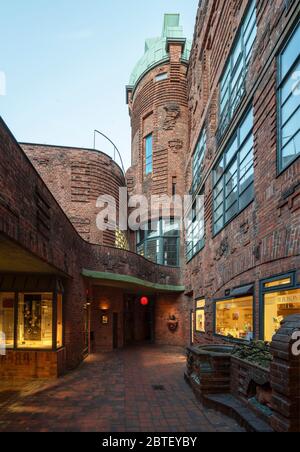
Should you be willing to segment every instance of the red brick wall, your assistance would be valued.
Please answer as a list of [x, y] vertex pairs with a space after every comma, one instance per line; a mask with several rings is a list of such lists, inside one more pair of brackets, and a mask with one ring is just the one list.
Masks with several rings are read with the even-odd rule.
[[[258, 31], [246, 84], [246, 95], [235, 115], [229, 130], [221, 143], [217, 146], [219, 80], [226, 63], [228, 55], [246, 6], [246, 1], [223, 1], [214, 2], [205, 0], [201, 2], [197, 20], [194, 43], [188, 77], [189, 104], [191, 113], [191, 145], [186, 172], [189, 176], [186, 181], [188, 190], [191, 182], [191, 159], [193, 150], [203, 125], [207, 123], [208, 144], [204, 162], [203, 175], [205, 189], [206, 247], [186, 266], [185, 279], [188, 293], [193, 293], [193, 298], [206, 297], [207, 303], [207, 335], [196, 334], [196, 342], [203, 343], [216, 341], [213, 335], [213, 307], [212, 300], [226, 296], [224, 290], [255, 282], [256, 318], [256, 337], [259, 331], [259, 280], [297, 269], [299, 279], [300, 257], [300, 190], [299, 185], [300, 163], [299, 159], [277, 178], [277, 155], [276, 69], [277, 65], [276, 54], [280, 45], [289, 34], [295, 23], [297, 7], [299, 13], [299, 2], [294, 2], [287, 12], [286, 2], [282, 0], [271, 2], [263, 0], [257, 1]], [[214, 238], [212, 233], [213, 223], [213, 203], [211, 171], [238, 122], [252, 102], [254, 110], [255, 122], [254, 128], [255, 146], [255, 201]]]
[[107, 194], [115, 198], [118, 212], [119, 204], [119, 187], [125, 187], [125, 180], [121, 170], [110, 157], [101, 152], [85, 149], [26, 144], [21, 146], [60, 205], [78, 232], [85, 240], [96, 244], [115, 245], [115, 231], [101, 231], [97, 228], [96, 218], [101, 208], [96, 208], [96, 202], [99, 196]]

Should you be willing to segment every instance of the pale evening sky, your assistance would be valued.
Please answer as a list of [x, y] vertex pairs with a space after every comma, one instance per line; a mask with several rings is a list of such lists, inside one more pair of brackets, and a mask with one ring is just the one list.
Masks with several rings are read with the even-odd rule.
[[[0, 74], [5, 74], [6, 84], [5, 96], [0, 91], [0, 114], [19, 141], [82, 147], [93, 147], [93, 130], [96, 128], [109, 135], [119, 148], [123, 157], [126, 169], [130, 164], [130, 122], [125, 101], [125, 87], [128, 83], [131, 71], [138, 60], [143, 54], [145, 38], [161, 35], [164, 13], [180, 13], [185, 36], [192, 39], [198, 0], [109, 0], [1, 0], [0, 25]], [[112, 147], [101, 139], [97, 139], [97, 148], [111, 154]]]

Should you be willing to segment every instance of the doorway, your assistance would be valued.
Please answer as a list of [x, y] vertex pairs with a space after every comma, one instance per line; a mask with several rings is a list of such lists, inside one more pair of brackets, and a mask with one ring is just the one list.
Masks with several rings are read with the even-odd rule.
[[124, 341], [125, 345], [133, 345], [146, 342], [150, 343], [154, 343], [154, 311], [155, 301], [153, 297], [147, 297], [148, 301], [148, 305], [141, 305], [141, 296], [133, 295], [125, 295], [124, 306]]

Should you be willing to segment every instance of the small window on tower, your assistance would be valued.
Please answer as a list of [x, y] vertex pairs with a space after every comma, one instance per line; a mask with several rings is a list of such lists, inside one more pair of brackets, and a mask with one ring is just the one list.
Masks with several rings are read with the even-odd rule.
[[162, 73], [160, 74], [155, 77], [155, 81], [158, 82], [162, 81], [167, 80], [169, 76], [168, 73]]
[[152, 173], [153, 169], [153, 136], [154, 135], [150, 134], [145, 138], [145, 174], [148, 175]]

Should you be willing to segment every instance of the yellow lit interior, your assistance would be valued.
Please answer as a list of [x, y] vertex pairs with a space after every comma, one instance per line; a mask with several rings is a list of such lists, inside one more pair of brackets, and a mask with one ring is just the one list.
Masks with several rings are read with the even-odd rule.
[[270, 282], [264, 284], [265, 288], [269, 288], [278, 287], [284, 285], [290, 285], [291, 283], [291, 278], [286, 278], [284, 279], [278, 280]]
[[217, 302], [216, 307], [216, 333], [223, 336], [238, 339], [249, 340], [253, 339], [253, 296]]
[[265, 325], [265, 341], [271, 342], [274, 335], [279, 330], [281, 322], [286, 317], [295, 314], [300, 314], [300, 288], [295, 290], [276, 292], [268, 294], [265, 294], [264, 298], [265, 304], [265, 317], [264, 321]]
[[14, 293], [0, 293], [0, 332], [4, 333], [5, 337], [5, 346], [8, 348], [12, 348], [14, 344], [14, 297], [15, 299]]
[[52, 327], [53, 305], [53, 293], [19, 293], [18, 312], [18, 348], [31, 349], [52, 349]]
[[62, 294], [58, 294], [57, 299], [57, 348], [59, 348], [63, 346], [63, 311], [62, 298]]
[[199, 332], [205, 332], [205, 300], [198, 300], [196, 303], [196, 331]]

